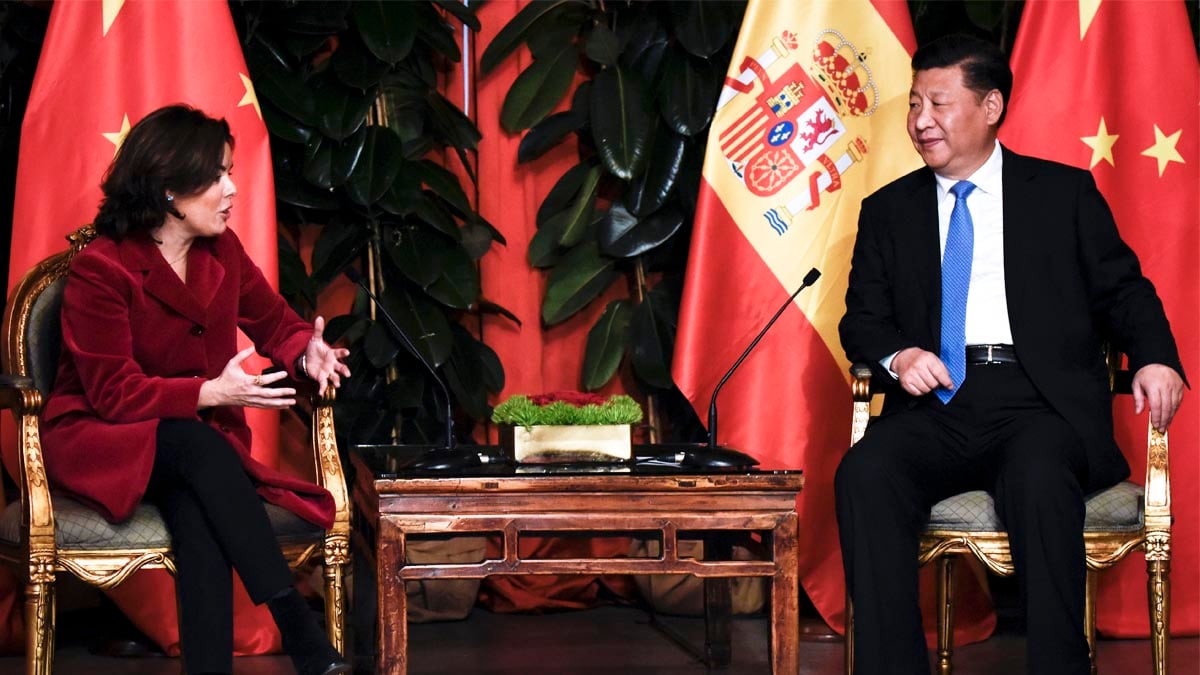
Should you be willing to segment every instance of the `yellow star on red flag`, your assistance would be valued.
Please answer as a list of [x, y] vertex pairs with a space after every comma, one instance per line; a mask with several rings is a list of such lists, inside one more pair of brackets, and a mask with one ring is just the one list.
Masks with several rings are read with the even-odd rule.
[[106, 36], [108, 32], [122, 8], [124, 4], [125, 0], [102, 0], [102, 7], [103, 31], [102, 35]]
[[102, 134], [107, 140], [114, 144], [114, 156], [121, 146], [131, 127], [128, 115], [125, 113], [119, 130], [115, 132], [106, 132]]
[[1169, 136], [1163, 133], [1156, 123], [1154, 127], [1155, 143], [1140, 153], [1144, 156], [1154, 157], [1157, 161], [1159, 178], [1163, 176], [1166, 166], [1171, 162], [1186, 163], [1176, 147], [1182, 132], [1182, 128]]
[[1113, 146], [1120, 136], [1116, 134], [1108, 134], [1105, 118], [1101, 117], [1096, 135], [1092, 136], [1080, 137], [1081, 141], [1093, 149], [1089, 170], [1093, 168], [1103, 159], [1115, 168], [1112, 152]]
[[237, 105], [240, 107], [247, 105], [252, 105], [261, 121], [262, 118], [262, 111], [257, 96], [250, 78], [246, 74], [238, 73], [246, 92]]
[[1100, 6], [1102, 0], [1079, 0], [1080, 41], [1083, 40]]

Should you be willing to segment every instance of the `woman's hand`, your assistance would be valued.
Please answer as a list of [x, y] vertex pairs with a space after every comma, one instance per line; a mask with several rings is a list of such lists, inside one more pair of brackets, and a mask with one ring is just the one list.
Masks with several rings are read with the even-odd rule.
[[340, 361], [350, 355], [349, 350], [344, 348], [333, 348], [323, 340], [323, 332], [325, 325], [324, 317], [318, 316], [313, 321], [313, 334], [307, 345], [302, 361], [306, 375], [318, 383], [318, 393], [323, 395], [328, 385], [336, 388], [340, 387], [341, 377], [351, 377], [350, 369]]
[[235, 406], [274, 409], [285, 409], [295, 404], [296, 389], [290, 388], [274, 388], [269, 385], [287, 377], [288, 373], [283, 371], [259, 375], [252, 375], [244, 371], [242, 363], [255, 352], [254, 347], [248, 347], [237, 354], [226, 364], [220, 376], [215, 379], [206, 381], [201, 387], [198, 403], [200, 409], [221, 406]]

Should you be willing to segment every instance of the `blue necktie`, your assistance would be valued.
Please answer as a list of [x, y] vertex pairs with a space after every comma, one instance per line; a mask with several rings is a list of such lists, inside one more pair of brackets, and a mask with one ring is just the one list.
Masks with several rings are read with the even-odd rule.
[[940, 358], [946, 366], [955, 387], [954, 391], [939, 387], [935, 392], [944, 405], [948, 403], [962, 385], [966, 375], [965, 350], [965, 319], [973, 256], [973, 222], [966, 203], [967, 198], [976, 186], [968, 181], [960, 181], [950, 188], [956, 199], [950, 218], [942, 265], [942, 300]]

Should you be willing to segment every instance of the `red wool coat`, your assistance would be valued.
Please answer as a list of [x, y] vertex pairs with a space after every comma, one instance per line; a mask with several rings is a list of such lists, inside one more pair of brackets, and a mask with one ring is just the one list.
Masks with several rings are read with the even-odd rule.
[[129, 517], [143, 497], [154, 461], [157, 425], [162, 418], [202, 419], [225, 436], [241, 456], [244, 467], [263, 498], [323, 527], [331, 526], [334, 508], [330, 494], [319, 486], [287, 476], [250, 457], [250, 430], [241, 407], [221, 407], [197, 412], [197, 401], [202, 382], [217, 377], [237, 351], [236, 330], [240, 327], [264, 355], [292, 370], [311, 335], [311, 329], [270, 286], [230, 229], [216, 238], [196, 240], [188, 253], [188, 282], [180, 281], [147, 235], [132, 235], [119, 242], [100, 236], [74, 258], [66, 284], [62, 310], [63, 344], [56, 382], [42, 414], [42, 440], [46, 472], [53, 487], [89, 504], [114, 523]]

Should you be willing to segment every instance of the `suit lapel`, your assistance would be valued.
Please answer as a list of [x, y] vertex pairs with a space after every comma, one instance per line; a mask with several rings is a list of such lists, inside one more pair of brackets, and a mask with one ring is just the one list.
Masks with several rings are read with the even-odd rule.
[[143, 273], [143, 290], [176, 312], [199, 325], [207, 325], [207, 310], [224, 276], [224, 268], [214, 256], [209, 242], [197, 242], [189, 253], [189, 284], [185, 285], [162, 257], [155, 245], [148, 237], [134, 235], [123, 240], [119, 245], [120, 256], [127, 269]]
[[931, 170], [924, 169], [909, 196], [911, 202], [906, 212], [913, 214], [910, 228], [902, 238], [902, 244], [899, 248], [912, 263], [911, 267], [918, 277], [917, 282], [921, 297], [916, 300], [924, 305], [930, 335], [933, 341], [934, 351], [938, 350], [940, 339], [941, 300], [941, 276], [940, 243], [935, 179]]
[[1029, 280], [1029, 271], [1023, 261], [1028, 246], [1033, 246], [1038, 239], [1037, 232], [1038, 215], [1036, 211], [1036, 199], [1031, 198], [1029, 184], [1034, 177], [1033, 169], [1023, 156], [1016, 154], [1002, 146], [1003, 156], [1002, 180], [1003, 184], [1003, 226], [1005, 291], [1010, 323], [1015, 340], [1021, 309], [1028, 304], [1022, 300], [1026, 296]]

